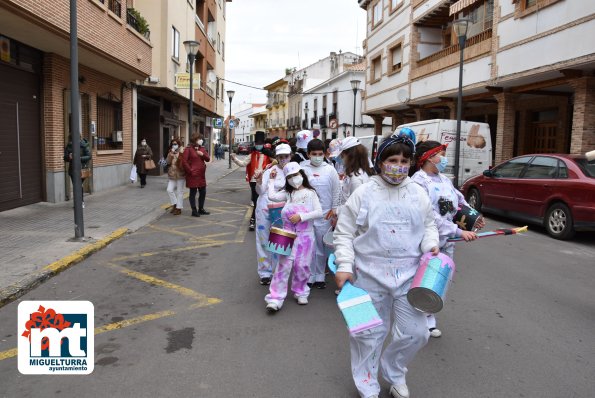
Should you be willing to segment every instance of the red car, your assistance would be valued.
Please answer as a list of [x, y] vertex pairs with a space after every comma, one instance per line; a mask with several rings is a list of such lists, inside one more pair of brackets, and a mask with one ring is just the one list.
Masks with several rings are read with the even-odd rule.
[[509, 160], [466, 181], [461, 188], [470, 205], [478, 210], [517, 219], [529, 223], [543, 225], [551, 236], [557, 239], [569, 239], [578, 231], [595, 230], [595, 160], [588, 161], [586, 156], [562, 154], [534, 154], [520, 156]]

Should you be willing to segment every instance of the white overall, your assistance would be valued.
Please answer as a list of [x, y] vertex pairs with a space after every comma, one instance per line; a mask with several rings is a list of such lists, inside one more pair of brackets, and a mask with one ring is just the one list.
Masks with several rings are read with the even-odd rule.
[[[407, 366], [417, 353], [428, 341], [429, 333], [425, 314], [414, 309], [407, 300], [406, 296], [419, 263], [419, 255], [433, 246], [437, 246], [438, 238], [429, 200], [423, 189], [408, 179], [397, 188], [388, 187], [376, 177], [352, 194], [341, 213], [335, 233], [336, 260], [341, 262], [341, 268], [348, 272], [352, 249], [354, 255], [352, 268], [356, 278], [355, 285], [368, 291], [384, 325], [350, 336], [352, 376], [362, 398], [379, 394], [378, 371], [379, 366], [385, 380], [392, 384], [405, 384]], [[382, 353], [383, 344], [390, 330], [391, 340]]]
[[257, 263], [257, 271], [260, 278], [270, 278], [279, 259], [278, 255], [265, 249], [268, 242], [271, 223], [269, 217], [268, 204], [273, 203], [268, 198], [268, 185], [271, 170], [276, 169], [276, 176], [274, 182], [274, 186], [276, 190], [281, 190], [285, 185], [285, 177], [282, 169], [277, 166], [273, 166], [263, 173], [262, 181], [262, 185], [257, 185], [257, 191], [259, 195], [256, 206], [255, 216], [256, 222], [256, 241]]

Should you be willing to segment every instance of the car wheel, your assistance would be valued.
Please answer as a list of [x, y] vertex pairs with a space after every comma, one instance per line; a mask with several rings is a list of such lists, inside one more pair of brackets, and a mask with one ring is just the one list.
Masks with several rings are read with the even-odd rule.
[[562, 240], [569, 239], [573, 236], [575, 232], [573, 226], [573, 222], [572, 215], [569, 208], [564, 203], [555, 203], [547, 210], [545, 221], [545, 227], [547, 231], [553, 238]]
[[467, 200], [470, 206], [476, 210], [481, 212], [481, 205], [482, 205], [479, 191], [475, 188], [471, 188], [469, 192]]

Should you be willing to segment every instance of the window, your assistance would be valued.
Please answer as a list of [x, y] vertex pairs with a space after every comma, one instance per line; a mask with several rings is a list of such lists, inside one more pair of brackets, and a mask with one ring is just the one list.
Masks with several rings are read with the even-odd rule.
[[221, 50], [222, 56], [223, 61], [225, 58], [225, 45], [223, 40], [222, 43], [222, 52]]
[[493, 173], [494, 177], [505, 178], [518, 178], [528, 162], [531, 158], [530, 156], [514, 159], [505, 163], [495, 169]]
[[382, 21], [383, 13], [383, 0], [380, 0], [373, 6], [372, 11], [372, 22], [373, 20], [372, 26], [373, 28], [377, 26]]
[[557, 174], [558, 166], [558, 160], [554, 158], [548, 157], [538, 156], [531, 162], [524, 174], [522, 178], [531, 179], [547, 179], [556, 178]]
[[172, 26], [172, 57], [176, 59], [177, 61], [179, 58], [179, 54], [180, 36], [179, 32], [176, 28]]
[[121, 103], [101, 98], [97, 98], [97, 126], [98, 150], [104, 150], [123, 149], [122, 124], [122, 107]]
[[403, 0], [390, 0], [390, 8], [389, 13], [393, 13], [395, 11], [403, 4]]
[[217, 33], [217, 49], [220, 54], [221, 52], [221, 42], [220, 33]]
[[532, 14], [543, 8], [550, 6], [562, 0], [517, 0], [515, 8], [515, 19], [524, 17], [524, 16]]
[[381, 55], [378, 55], [377, 57], [372, 60], [371, 77], [371, 79], [370, 79], [372, 83], [376, 82], [380, 80], [382, 76], [382, 72]]
[[390, 54], [390, 62], [389, 66], [390, 66], [389, 70], [392, 74], [393, 73], [399, 72], [402, 68], [402, 42], [394, 46], [389, 50]]

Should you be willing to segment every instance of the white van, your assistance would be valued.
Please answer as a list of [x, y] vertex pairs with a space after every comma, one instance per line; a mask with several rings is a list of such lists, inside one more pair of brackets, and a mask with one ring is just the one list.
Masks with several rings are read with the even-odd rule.
[[[492, 165], [492, 145], [489, 125], [486, 123], [465, 121], [461, 121], [460, 151], [459, 170], [459, 183], [460, 185], [470, 177], [480, 174]], [[456, 130], [457, 120], [434, 119], [405, 124], [398, 126], [396, 130], [397, 131], [404, 127], [409, 127], [415, 132], [418, 143], [427, 140], [437, 141], [443, 144], [449, 143], [446, 154], [449, 160], [449, 164], [444, 173], [452, 179], [454, 174]]]

